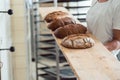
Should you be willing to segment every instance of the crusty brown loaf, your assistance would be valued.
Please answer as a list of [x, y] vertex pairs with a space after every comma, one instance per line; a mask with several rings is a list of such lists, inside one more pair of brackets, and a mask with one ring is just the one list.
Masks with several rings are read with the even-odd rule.
[[52, 30], [53, 31], [60, 27], [62, 27], [68, 24], [75, 24], [75, 20], [69, 17], [63, 17], [65, 18], [56, 19], [51, 22], [48, 26], [48, 28]]
[[64, 17], [68, 15], [68, 13], [60, 11], [56, 11], [52, 12], [47, 15], [46, 16], [44, 19], [45, 21], [49, 23], [55, 19]]
[[93, 46], [95, 42], [94, 41], [92, 38], [85, 34], [73, 34], [75, 35], [70, 35], [64, 38], [62, 41], [61, 45], [67, 48], [76, 49], [82, 49], [89, 48]]
[[57, 28], [54, 32], [54, 34], [57, 38], [61, 38], [61, 39], [69, 35], [74, 34], [85, 34], [87, 30], [86, 27], [82, 26], [84, 25], [78, 24], [69, 24], [67, 25], [66, 25], [62, 27]]

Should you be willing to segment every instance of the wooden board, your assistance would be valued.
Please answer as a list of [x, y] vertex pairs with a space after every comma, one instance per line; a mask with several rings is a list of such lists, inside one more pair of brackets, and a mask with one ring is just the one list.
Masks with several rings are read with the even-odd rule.
[[[52, 31], [51, 32], [53, 35], [58, 45], [62, 51], [63, 53], [70, 65], [76, 75], [78, 79], [79, 80], [120, 80], [120, 62], [107, 50], [101, 42], [97, 40], [94, 36], [90, 34], [91, 37], [95, 40], [95, 44], [92, 48], [84, 49], [69, 49], [64, 47], [60, 45], [62, 40], [55, 37]], [[49, 13], [53, 11], [57, 11], [59, 10], [69, 12], [64, 8], [60, 7], [56, 8], [52, 7], [43, 7], [41, 8], [40, 9], [40, 13], [43, 18]]]

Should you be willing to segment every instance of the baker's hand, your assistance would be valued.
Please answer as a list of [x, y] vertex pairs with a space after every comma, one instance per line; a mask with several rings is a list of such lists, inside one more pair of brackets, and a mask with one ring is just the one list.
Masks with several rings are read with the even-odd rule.
[[105, 43], [104, 46], [110, 51], [119, 49], [120, 45], [120, 42], [117, 40], [112, 40], [112, 41]]
[[113, 40], [108, 42], [104, 44], [105, 46], [109, 51], [116, 50], [120, 49], [120, 30], [114, 29], [113, 30]]

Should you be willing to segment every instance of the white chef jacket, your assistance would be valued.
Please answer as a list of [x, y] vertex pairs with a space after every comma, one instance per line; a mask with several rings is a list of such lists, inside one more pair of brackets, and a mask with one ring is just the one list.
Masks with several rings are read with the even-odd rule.
[[[112, 29], [116, 29], [120, 30], [120, 0], [109, 0], [105, 2], [101, 2], [101, 3], [96, 0], [93, 0], [92, 6], [91, 7], [87, 14], [87, 20], [86, 18], [87, 22], [88, 30], [89, 31], [99, 40], [103, 43], [105, 43], [112, 40], [113, 35], [112, 33]], [[115, 52], [115, 49], [112, 53], [116, 55], [120, 50], [116, 50]]]

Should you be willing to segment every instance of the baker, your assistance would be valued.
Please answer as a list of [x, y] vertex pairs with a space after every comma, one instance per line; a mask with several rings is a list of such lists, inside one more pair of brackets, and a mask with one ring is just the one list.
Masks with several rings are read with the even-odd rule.
[[112, 54], [116, 57], [120, 52], [120, 0], [93, 0], [92, 3], [92, 5], [87, 14], [87, 19], [88, 31], [90, 32], [98, 39], [103, 43], [108, 50], [112, 52]]

